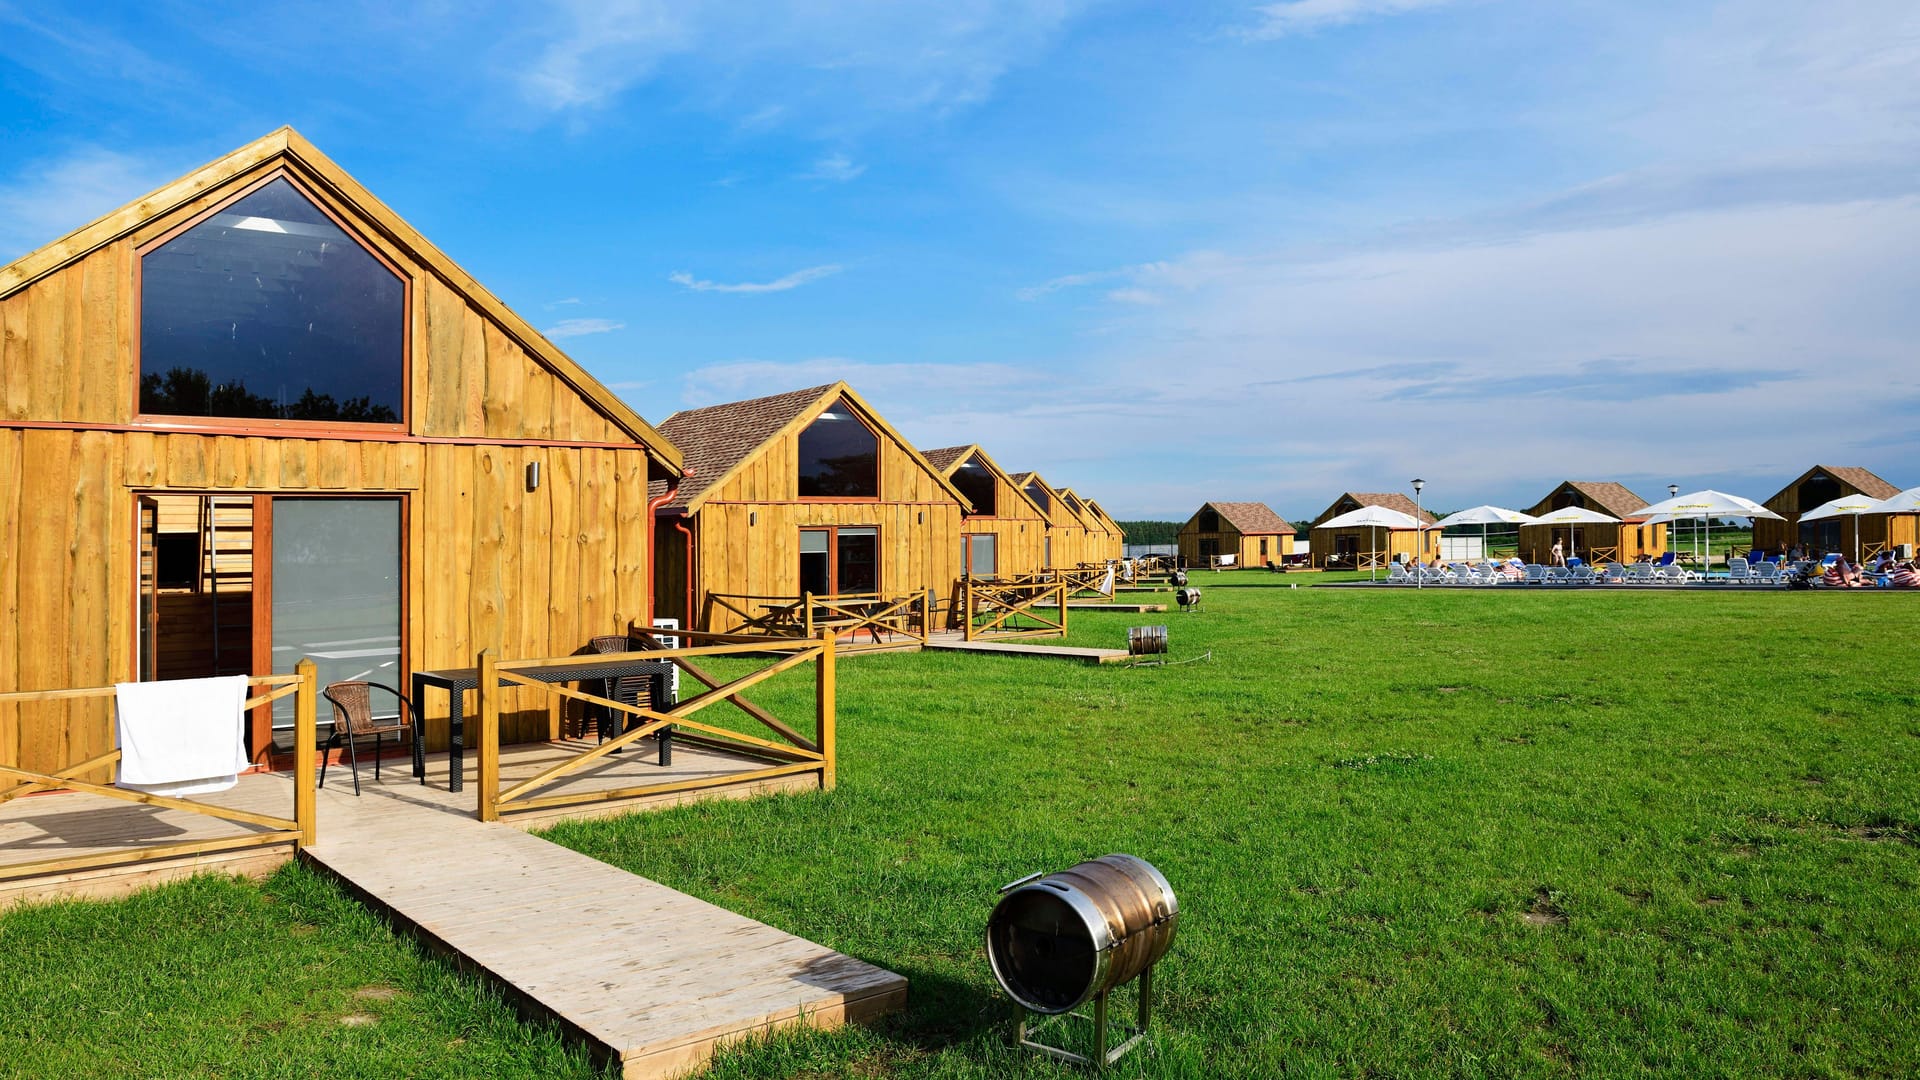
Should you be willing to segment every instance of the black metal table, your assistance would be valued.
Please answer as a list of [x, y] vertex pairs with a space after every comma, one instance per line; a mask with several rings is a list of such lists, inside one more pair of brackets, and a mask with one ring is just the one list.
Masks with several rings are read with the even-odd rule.
[[[415, 728], [413, 741], [414, 775], [425, 783], [424, 718], [422, 711], [428, 686], [445, 690], [449, 696], [450, 772], [449, 791], [463, 790], [464, 723], [463, 692], [479, 687], [478, 667], [416, 671], [412, 677], [412, 698], [415, 709]], [[513, 671], [518, 676], [549, 683], [577, 682], [639, 676], [651, 678], [649, 701], [654, 708], [671, 705], [670, 678], [675, 665], [666, 660], [615, 659], [584, 656], [568, 663]], [[514, 685], [502, 680], [501, 686]]]

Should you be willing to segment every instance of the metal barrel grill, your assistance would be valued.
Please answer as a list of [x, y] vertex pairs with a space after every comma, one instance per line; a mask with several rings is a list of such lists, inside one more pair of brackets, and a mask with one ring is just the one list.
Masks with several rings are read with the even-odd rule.
[[1164, 654], [1168, 652], [1168, 628], [1162, 624], [1153, 626], [1137, 626], [1128, 628], [1128, 654], [1135, 655]]
[[1175, 597], [1178, 604], [1183, 611], [1191, 611], [1199, 606], [1201, 599], [1201, 591], [1196, 587], [1184, 587], [1176, 590]]
[[[1171, 948], [1178, 922], [1178, 903], [1169, 883], [1152, 865], [1132, 855], [1112, 854], [1048, 875], [1037, 874], [1006, 885], [987, 923], [986, 948], [995, 979], [1019, 1005], [1050, 1020], [1069, 1013], [1091, 999], [1095, 1002], [1096, 1053], [1087, 1057], [1032, 1040], [1025, 1020], [1020, 1026], [1019, 1041], [1025, 1046], [1066, 1060], [1105, 1067], [1143, 1038], [1150, 1018], [1151, 969]], [[1140, 977], [1138, 1022], [1121, 1045], [1109, 1052], [1106, 1012], [1109, 992]]]

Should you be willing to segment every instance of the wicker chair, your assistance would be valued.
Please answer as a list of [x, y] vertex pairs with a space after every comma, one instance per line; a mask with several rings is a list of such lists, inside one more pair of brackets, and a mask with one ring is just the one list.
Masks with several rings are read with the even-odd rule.
[[[650, 700], [652, 678], [647, 675], [600, 679], [599, 696], [630, 705], [639, 705], [642, 692], [649, 693], [649, 705], [657, 707], [660, 703]], [[596, 706], [599, 742], [639, 724], [641, 719], [628, 714], [616, 717], [614, 710]], [[590, 651], [597, 654], [643, 651], [645, 646], [626, 635], [606, 635], [592, 638], [589, 644]], [[659, 730], [655, 736], [659, 750], [659, 762], [663, 767], [671, 763], [671, 725]], [[619, 748], [612, 753], [622, 753]]]
[[[360, 795], [356, 743], [370, 734], [376, 741], [374, 760], [376, 780], [380, 779], [380, 751], [385, 735], [394, 734], [398, 745], [404, 737], [413, 735], [414, 707], [408, 698], [395, 688], [382, 684], [363, 681], [339, 681], [328, 685], [322, 693], [333, 707], [332, 731], [322, 749], [322, 766], [318, 785], [324, 788], [329, 752], [342, 743], [347, 749], [353, 776], [356, 796]], [[376, 720], [372, 714], [370, 692], [374, 687], [393, 694], [403, 706], [400, 716], [390, 721]]]

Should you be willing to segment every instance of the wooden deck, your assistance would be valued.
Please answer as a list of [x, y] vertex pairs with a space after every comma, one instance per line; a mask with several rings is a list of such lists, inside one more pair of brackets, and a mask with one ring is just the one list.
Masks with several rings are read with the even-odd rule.
[[[318, 798], [320, 840], [302, 856], [340, 878], [362, 900], [471, 969], [486, 972], [525, 1012], [556, 1023], [631, 1078], [667, 1077], [698, 1068], [720, 1044], [796, 1022], [823, 1026], [875, 1017], [905, 1005], [905, 979], [523, 832], [563, 816], [558, 812], [510, 817], [505, 828], [476, 820], [476, 792], [447, 792], [447, 755], [429, 757], [429, 784], [416, 782], [404, 757], [386, 759], [379, 782], [363, 762], [360, 797], [354, 797], [350, 770], [335, 766]], [[291, 844], [156, 861], [139, 859], [138, 845], [241, 836], [253, 828], [188, 813], [70, 793], [24, 797], [0, 806], [0, 866], [134, 846], [124, 865], [0, 884], [0, 907], [24, 900], [112, 896], [202, 871], [264, 875], [294, 856]], [[695, 745], [683, 738], [675, 743], [673, 766], [660, 767], [650, 741], [555, 785], [557, 790], [609, 790], [649, 781], [700, 778], [759, 768], [760, 759]], [[577, 807], [569, 816], [615, 813], [697, 799], [746, 797], [768, 791], [818, 788], [815, 774]], [[205, 800], [270, 813], [284, 813], [293, 799], [289, 773], [245, 775], [236, 787]], [[569, 751], [565, 742], [505, 748], [502, 777], [529, 776]], [[539, 933], [528, 933], [528, 917], [547, 918]]]
[[979, 640], [968, 642], [956, 636], [950, 639], [929, 641], [924, 649], [938, 651], [953, 651], [1065, 659], [1090, 664], [1125, 663], [1130, 655], [1123, 649], [1111, 649], [1076, 647], [1042, 644], [1029, 641], [997, 641]]
[[1156, 613], [1169, 611], [1166, 603], [1113, 603], [1101, 601], [1070, 601], [1068, 605], [1070, 610], [1094, 610], [1125, 613]]

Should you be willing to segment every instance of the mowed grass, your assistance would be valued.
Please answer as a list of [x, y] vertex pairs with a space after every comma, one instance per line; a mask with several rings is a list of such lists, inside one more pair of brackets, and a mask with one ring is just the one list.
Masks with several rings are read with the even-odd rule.
[[565, 1080], [599, 1075], [584, 1054], [551, 1030], [522, 1023], [491, 989], [402, 940], [330, 881], [297, 866], [287, 866], [264, 883], [207, 876], [111, 902], [73, 902], [16, 909], [0, 916], [0, 1076], [25, 1078], [486, 1077]]
[[[726, 1054], [714, 1076], [1048, 1076], [1060, 1070], [1008, 1047], [1015, 1011], [990, 978], [981, 931], [1002, 882], [1117, 850], [1148, 858], [1170, 878], [1182, 901], [1180, 938], [1159, 970], [1159, 1011], [1151, 1048], [1124, 1060], [1122, 1076], [1907, 1076], [1920, 1066], [1920, 677], [1910, 653], [1920, 614], [1913, 596], [1803, 593], [1292, 589], [1285, 575], [1222, 574], [1209, 591], [1199, 614], [1073, 614], [1072, 644], [1122, 646], [1127, 625], [1166, 623], [1179, 665], [1128, 670], [953, 654], [855, 656], [840, 662], [840, 788], [820, 795], [700, 804], [665, 813], [558, 827], [552, 839], [899, 972], [912, 981], [909, 1011], [872, 1029], [781, 1036]], [[784, 714], [807, 701], [806, 680], [758, 696]]]

